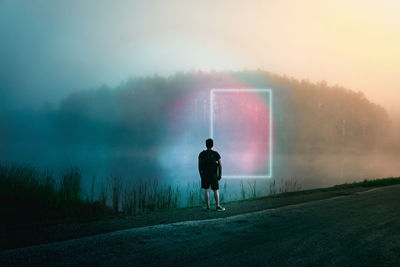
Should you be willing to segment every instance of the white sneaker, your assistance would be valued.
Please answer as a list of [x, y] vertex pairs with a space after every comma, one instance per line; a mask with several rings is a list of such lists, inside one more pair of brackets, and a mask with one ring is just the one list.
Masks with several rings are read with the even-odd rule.
[[225, 208], [221, 207], [223, 206], [218, 206], [216, 209], [216, 211], [225, 211]]

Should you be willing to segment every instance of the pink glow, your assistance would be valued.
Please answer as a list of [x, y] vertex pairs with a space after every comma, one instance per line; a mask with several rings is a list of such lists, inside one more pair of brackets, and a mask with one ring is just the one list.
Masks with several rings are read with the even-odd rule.
[[269, 108], [265, 100], [260, 93], [252, 92], [218, 92], [214, 98], [214, 114], [215, 140], [217, 145], [225, 151], [225, 164], [227, 171], [230, 175], [244, 174], [255, 175], [261, 175], [266, 173], [267, 164], [269, 160], [269, 125], [270, 113]]

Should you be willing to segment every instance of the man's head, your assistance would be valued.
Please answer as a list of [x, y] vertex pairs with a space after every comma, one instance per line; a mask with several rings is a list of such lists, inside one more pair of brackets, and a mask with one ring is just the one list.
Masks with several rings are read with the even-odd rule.
[[211, 138], [206, 140], [206, 145], [207, 149], [211, 149], [213, 146], [213, 141]]

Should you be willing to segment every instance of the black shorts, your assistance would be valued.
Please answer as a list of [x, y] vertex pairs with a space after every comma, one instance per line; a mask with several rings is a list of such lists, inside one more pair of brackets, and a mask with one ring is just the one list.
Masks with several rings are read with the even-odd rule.
[[217, 177], [208, 177], [206, 176], [201, 178], [201, 188], [205, 189], [209, 189], [211, 185], [211, 189], [213, 190], [217, 190], [219, 189], [219, 185]]

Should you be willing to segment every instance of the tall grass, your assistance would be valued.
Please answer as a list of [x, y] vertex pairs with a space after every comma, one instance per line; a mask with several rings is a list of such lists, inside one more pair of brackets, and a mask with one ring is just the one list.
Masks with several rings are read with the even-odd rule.
[[125, 186], [124, 190], [123, 188], [122, 199], [122, 211], [127, 215], [134, 215], [137, 213], [137, 209], [136, 205], [137, 201], [137, 192], [135, 188], [130, 186]]
[[11, 224], [30, 223], [73, 220], [89, 217], [93, 217], [108, 213], [108, 208], [98, 202], [90, 202], [83, 200], [83, 196], [81, 188], [81, 181], [82, 177], [80, 171], [75, 168], [69, 168], [57, 175], [52, 172], [40, 170], [31, 166], [24, 164], [0, 164], [0, 211], [2, 219], [0, 223]]
[[302, 189], [301, 186], [295, 179], [291, 178], [292, 179], [274, 179], [270, 181], [269, 188], [269, 195], [273, 196], [278, 194], [290, 192], [299, 191]]
[[109, 177], [109, 183], [112, 194], [112, 207], [115, 212], [118, 212], [119, 210], [121, 194], [122, 189], [123, 185], [122, 178], [118, 176], [113, 176], [113, 175]]
[[154, 179], [144, 181], [130, 182], [124, 182], [120, 177], [112, 176], [101, 186], [100, 195], [100, 202], [106, 205], [111, 205], [115, 213], [121, 212], [127, 215], [133, 215], [160, 210], [164, 210], [176, 208], [178, 207], [181, 196], [181, 192], [178, 186], [174, 187], [172, 185], [160, 184], [158, 180]]
[[257, 181], [255, 180], [251, 181], [248, 181], [246, 186], [243, 182], [242, 180], [240, 183], [240, 198], [241, 200], [250, 199], [255, 199], [259, 195], [257, 185]]
[[246, 199], [246, 189], [244, 187], [243, 181], [241, 181], [240, 184], [240, 192], [241, 198], [242, 200]]
[[[58, 192], [60, 200], [66, 202], [66, 203], [80, 201], [81, 199], [80, 197], [82, 192], [81, 187], [81, 183], [82, 177], [80, 171], [76, 168], [71, 168], [66, 170], [61, 174], [61, 178], [59, 184], [59, 188]], [[55, 181], [52, 176], [46, 175], [46, 182], [47, 186], [50, 183], [55, 186]], [[54, 186], [52, 189], [57, 190]]]
[[[200, 181], [187, 184], [186, 189], [182, 191], [180, 187], [161, 183], [156, 179], [133, 181], [128, 181], [119, 176], [111, 175], [98, 183], [99, 191], [95, 194], [95, 185], [96, 177], [92, 177], [90, 191], [86, 197], [81, 188], [82, 174], [78, 168], [69, 168], [58, 174], [48, 171], [42, 171], [29, 165], [19, 164], [0, 164], [0, 212], [3, 218], [13, 218], [36, 221], [44, 221], [59, 220], [63, 221], [115, 214], [136, 215], [142, 213], [172, 209], [179, 207], [191, 207], [200, 206], [205, 204], [204, 190], [201, 189]], [[264, 185], [260, 190], [256, 180], [239, 183], [239, 199], [253, 199], [259, 197], [261, 191], [269, 191], [270, 195], [300, 190], [300, 185], [293, 179], [286, 180], [271, 180], [268, 190]], [[237, 195], [227, 190], [227, 181], [222, 181], [220, 185], [220, 202], [224, 202], [238, 199]], [[211, 192], [210, 197], [211, 205], [215, 202]]]
[[227, 185], [226, 181], [224, 181], [222, 187], [220, 187], [220, 202], [223, 203], [227, 200], [228, 196]]
[[162, 210], [174, 208], [177, 208], [181, 193], [179, 188], [177, 185], [174, 189], [172, 185], [160, 185], [157, 180], [149, 181], [151, 190], [150, 193], [149, 209], [153, 211], [156, 210]]
[[250, 198], [253, 199], [257, 198], [257, 181], [255, 180], [252, 182], [249, 181], [248, 183]]
[[187, 194], [187, 206], [191, 207], [198, 206], [203, 205], [201, 204], [205, 203], [205, 199], [204, 194], [201, 189], [201, 183], [200, 181], [198, 182], [188, 183], [186, 188]]

